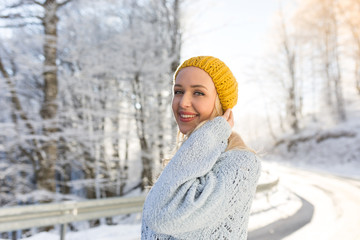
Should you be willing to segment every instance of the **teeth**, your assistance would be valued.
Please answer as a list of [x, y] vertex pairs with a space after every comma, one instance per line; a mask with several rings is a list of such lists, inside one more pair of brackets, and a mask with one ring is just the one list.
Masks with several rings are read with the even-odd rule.
[[192, 118], [196, 116], [197, 115], [179, 115], [183, 118]]

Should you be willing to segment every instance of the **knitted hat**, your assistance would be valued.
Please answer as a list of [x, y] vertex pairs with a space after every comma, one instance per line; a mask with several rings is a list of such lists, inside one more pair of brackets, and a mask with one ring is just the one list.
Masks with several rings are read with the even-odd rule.
[[199, 68], [203, 70], [209, 74], [213, 81], [218, 95], [223, 109], [225, 111], [230, 108], [232, 108], [236, 105], [238, 97], [238, 85], [235, 78], [229, 68], [220, 59], [210, 56], [200, 56], [196, 57], [193, 57], [183, 62], [177, 69], [174, 75], [175, 80], [180, 70], [186, 67], [190, 67], [191, 66]]

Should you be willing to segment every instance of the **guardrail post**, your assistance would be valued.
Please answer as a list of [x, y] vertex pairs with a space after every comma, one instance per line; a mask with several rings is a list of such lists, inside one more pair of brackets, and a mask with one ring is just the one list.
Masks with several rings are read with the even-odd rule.
[[66, 225], [68, 224], [65, 223], [63, 224], [61, 224], [60, 232], [61, 230], [60, 235], [60, 240], [65, 240], [66, 229]]

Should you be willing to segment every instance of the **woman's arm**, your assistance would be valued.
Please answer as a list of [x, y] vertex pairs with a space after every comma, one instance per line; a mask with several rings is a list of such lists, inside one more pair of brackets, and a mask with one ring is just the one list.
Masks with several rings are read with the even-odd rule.
[[248, 194], [252, 195], [256, 186], [257, 179], [248, 177], [251, 166], [246, 166], [256, 158], [253, 154], [242, 151], [230, 151], [224, 154], [224, 158], [217, 168], [213, 167], [227, 146], [227, 140], [232, 131], [226, 120], [222, 117], [217, 117], [207, 123], [191, 135], [184, 143], [167, 166], [149, 193], [145, 202], [143, 215], [143, 219], [148, 226], [156, 232], [169, 235], [193, 231], [216, 223], [223, 220], [229, 213], [231, 201], [240, 191], [244, 194]]

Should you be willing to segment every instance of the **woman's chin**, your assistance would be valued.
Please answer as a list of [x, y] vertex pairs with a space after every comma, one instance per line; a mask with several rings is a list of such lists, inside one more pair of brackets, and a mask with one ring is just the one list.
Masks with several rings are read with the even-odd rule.
[[183, 130], [179, 129], [182, 134], [186, 135], [189, 131], [190, 130]]
[[192, 131], [194, 128], [184, 127], [179, 127], [180, 132], [185, 135]]

